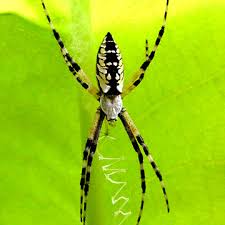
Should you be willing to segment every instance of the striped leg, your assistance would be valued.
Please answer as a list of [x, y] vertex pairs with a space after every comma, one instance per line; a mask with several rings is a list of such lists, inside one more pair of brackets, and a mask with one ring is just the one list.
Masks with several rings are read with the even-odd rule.
[[87, 161], [88, 156], [90, 153], [90, 149], [92, 145], [93, 141], [92, 139], [88, 138], [87, 142], [86, 143], [85, 149], [83, 153], [83, 162], [81, 174], [80, 185], [80, 220], [82, 223], [83, 209], [83, 197], [84, 191], [85, 177], [86, 173]]
[[166, 22], [168, 8], [169, 0], [166, 0], [166, 7], [165, 9], [163, 23], [159, 32], [157, 38], [155, 42], [155, 44], [151, 52], [148, 56], [146, 60], [141, 66], [138, 71], [134, 74], [132, 79], [130, 83], [127, 83], [129, 84], [125, 86], [123, 91], [122, 96], [123, 97], [125, 96], [137, 86], [138, 86], [143, 79], [144, 78], [144, 74], [146, 70], [150, 64], [154, 57], [154, 56], [159, 44], [160, 44], [161, 39], [164, 33]]
[[94, 155], [96, 150], [97, 144], [97, 143], [102, 125], [103, 121], [105, 117], [105, 115], [104, 113], [100, 108], [99, 112], [99, 116], [97, 122], [94, 127], [95, 127], [94, 131], [95, 130], [92, 143], [90, 150], [90, 154], [88, 155], [86, 171], [85, 179], [84, 184], [84, 195], [83, 218], [83, 224], [85, 225], [86, 219], [87, 201], [89, 189], [90, 178], [91, 172], [91, 168]]
[[96, 134], [98, 134], [100, 131], [100, 127], [99, 123], [103, 123], [101, 122], [102, 118], [102, 113], [100, 109], [98, 109], [96, 113], [93, 125], [90, 131], [90, 133], [88, 139], [86, 143], [85, 149], [83, 153], [83, 162], [81, 174], [80, 185], [80, 219], [82, 223], [83, 211], [83, 205], [85, 182], [88, 164], [88, 158], [91, 152], [95, 145], [96, 140], [95, 142]]
[[141, 219], [142, 214], [144, 205], [144, 199], [146, 190], [145, 173], [143, 163], [143, 156], [141, 152], [137, 142], [128, 123], [127, 123], [126, 119], [122, 113], [118, 115], [119, 116], [126, 130], [134, 149], [137, 153], [138, 154], [138, 158], [140, 166], [141, 183], [142, 193], [142, 197], [141, 204], [137, 221], [137, 225], [138, 225]]
[[99, 100], [99, 92], [97, 88], [92, 85], [89, 79], [82, 69], [80, 67], [73, 59], [65, 47], [63, 42], [59, 34], [56, 30], [51, 20], [45, 5], [43, 0], [40, 1], [42, 1], [42, 5], [46, 15], [47, 19], [52, 30], [55, 38], [59, 45], [64, 59], [70, 71], [81, 85], [84, 88], [92, 95], [98, 100]]
[[148, 60], [149, 52], [149, 46], [147, 38], [146, 40], [145, 50], [145, 54], [146, 60]]
[[148, 159], [154, 171], [160, 182], [161, 186], [164, 196], [167, 208], [168, 213], [169, 211], [169, 204], [167, 195], [165, 187], [161, 173], [154, 160], [146, 145], [137, 128], [129, 115], [127, 111], [123, 110], [120, 114], [120, 118], [122, 116], [130, 128], [135, 137], [138, 142], [142, 147], [144, 151], [144, 152]]

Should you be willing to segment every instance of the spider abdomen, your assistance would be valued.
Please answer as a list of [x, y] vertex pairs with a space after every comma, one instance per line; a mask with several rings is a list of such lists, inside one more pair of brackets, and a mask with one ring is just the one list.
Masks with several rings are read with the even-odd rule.
[[96, 68], [98, 84], [100, 89], [104, 94], [109, 95], [120, 95], [122, 92], [124, 76], [123, 73], [123, 68], [122, 57], [117, 45], [113, 39], [111, 34], [108, 32], [99, 48], [97, 56], [97, 61]]

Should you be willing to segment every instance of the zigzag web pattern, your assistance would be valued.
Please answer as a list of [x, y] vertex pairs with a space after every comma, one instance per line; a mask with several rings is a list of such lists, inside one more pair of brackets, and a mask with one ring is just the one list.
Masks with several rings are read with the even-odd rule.
[[118, 179], [113, 178], [113, 176], [123, 173], [127, 173], [127, 169], [121, 168], [117, 168], [113, 165], [117, 165], [119, 162], [124, 160], [124, 157], [117, 157], [119, 158], [111, 157], [105, 157], [100, 153], [98, 151], [98, 156], [99, 160], [104, 162], [107, 163], [103, 166], [102, 167], [106, 180], [110, 182], [110, 183], [118, 186], [118, 189], [112, 197], [112, 204], [115, 205], [119, 203], [120, 202], [122, 202], [119, 208], [114, 212], [114, 216], [116, 217], [120, 215], [122, 215], [123, 219], [120, 221], [118, 225], [122, 225], [128, 218], [132, 213], [133, 212], [129, 211], [124, 210], [124, 208], [127, 204], [129, 202], [129, 198], [124, 196], [121, 194], [122, 190], [126, 187], [127, 183], [126, 181], [116, 180]]

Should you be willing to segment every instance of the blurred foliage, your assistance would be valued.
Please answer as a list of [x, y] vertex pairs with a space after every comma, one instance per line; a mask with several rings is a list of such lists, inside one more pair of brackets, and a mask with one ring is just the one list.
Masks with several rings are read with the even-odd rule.
[[[145, 163], [147, 182], [146, 204], [141, 225], [153, 224], [194, 225], [198, 224], [221, 225], [224, 221], [225, 194], [224, 190], [225, 160], [224, 156], [225, 142], [225, 41], [224, 29], [225, 25], [224, 4], [223, 0], [193, 1], [188, 2], [184, 1], [170, 1], [167, 28], [161, 44], [142, 84], [124, 100], [124, 104], [141, 132], [164, 176], [172, 212], [167, 214], [159, 183], [146, 159]], [[58, 225], [79, 224], [79, 186], [82, 152], [97, 104], [74, 80], [63, 61], [58, 47], [51, 33], [39, 1], [23, 0], [11, 0], [0, 4], [0, 27], [1, 31], [0, 42], [0, 89], [1, 156], [0, 171], [0, 225]], [[144, 61], [144, 46], [146, 36], [152, 46], [161, 23], [165, 1], [150, 2], [145, 0], [137, 1], [106, 1], [101, 0], [85, 1], [72, 0], [60, 1], [46, 0], [46, 4], [55, 25], [60, 32], [68, 49], [95, 83], [95, 63], [97, 50], [106, 32], [111, 31], [122, 52], [125, 69], [126, 82]], [[104, 128], [93, 165], [88, 210], [88, 225], [118, 225], [123, 217], [114, 215], [121, 205], [121, 200], [113, 206], [111, 198], [118, 190], [120, 186], [109, 182], [106, 178], [102, 166], [115, 162], [108, 159], [100, 160], [99, 155], [111, 158], [122, 158], [110, 168], [127, 170], [114, 176], [114, 180], [128, 182], [119, 195], [130, 198], [123, 211], [132, 213], [123, 224], [135, 224], [140, 203], [140, 186], [139, 169], [137, 157], [119, 120], [116, 127], [110, 129], [110, 137], [104, 137]]]

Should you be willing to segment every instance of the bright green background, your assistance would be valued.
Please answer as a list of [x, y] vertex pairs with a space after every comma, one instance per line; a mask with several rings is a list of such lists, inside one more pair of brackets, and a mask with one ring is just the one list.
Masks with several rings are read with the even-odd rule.
[[[147, 72], [143, 83], [128, 97], [124, 100], [124, 104], [141, 132], [164, 176], [172, 212], [167, 214], [159, 184], [146, 159], [145, 163], [147, 182], [146, 203], [141, 224], [146, 225], [202, 225], [224, 225], [225, 191], [225, 159], [224, 155], [225, 145], [225, 16], [225, 4], [223, 0], [175, 1], [170, 0], [166, 32], [151, 67]], [[39, 1], [29, 0], [0, 1], [0, 88], [0, 219], [0, 225], [79, 225], [79, 182], [82, 152], [97, 104], [73, 79], [61, 57], [59, 49], [49, 28]], [[111, 31], [121, 50], [125, 67], [126, 82], [141, 64], [144, 59], [144, 48], [145, 38], [149, 37], [151, 47], [161, 24], [165, 4], [164, 0], [151, 1], [143, 0], [106, 1], [101, 0], [85, 1], [66, 0], [62, 1], [45, 0], [55, 25], [62, 35], [68, 49], [95, 83], [95, 63], [97, 50], [106, 32]], [[102, 138], [97, 151], [106, 157], [120, 157], [125, 158], [120, 163], [114, 164], [113, 168], [127, 168], [126, 173], [122, 173], [112, 178], [128, 183], [120, 194], [130, 199], [123, 211], [132, 211], [131, 216], [122, 224], [127, 225], [135, 224], [140, 203], [140, 183], [137, 157], [120, 122], [110, 131], [110, 135], [116, 139]], [[105, 177], [101, 167], [110, 162], [106, 160], [99, 160], [97, 154], [93, 164], [88, 210], [88, 225], [118, 225], [123, 217], [114, 217], [113, 212], [117, 210], [122, 202], [112, 205], [111, 198], [118, 189], [119, 185], [111, 184]]]

